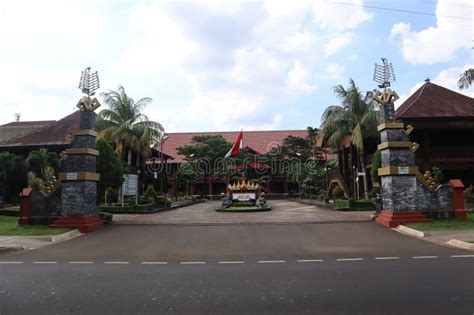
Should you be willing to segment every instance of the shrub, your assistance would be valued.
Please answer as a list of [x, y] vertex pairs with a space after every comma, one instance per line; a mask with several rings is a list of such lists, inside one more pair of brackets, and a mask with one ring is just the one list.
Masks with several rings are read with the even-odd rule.
[[339, 185], [335, 187], [332, 192], [332, 195], [334, 199], [342, 199], [346, 196], [344, 196], [344, 191], [340, 187]]
[[170, 207], [171, 205], [171, 201], [164, 196], [157, 196], [157, 198], [155, 200], [155, 205], [157, 205], [159, 207]]
[[474, 186], [472, 185], [469, 186], [469, 187], [464, 190], [464, 196], [466, 203], [474, 205]]
[[113, 214], [106, 212], [99, 212], [98, 214], [100, 219], [105, 223], [107, 224], [108, 223], [112, 222], [113, 216]]
[[158, 195], [155, 190], [153, 186], [148, 186], [147, 188], [140, 198], [143, 202], [139, 202], [142, 203], [154, 203], [157, 201], [158, 197]]
[[230, 206], [235, 207], [243, 207], [241, 208], [250, 207], [255, 207], [255, 204], [247, 202], [237, 202], [239, 203], [234, 203]]
[[381, 166], [381, 151], [377, 150], [376, 150], [372, 158], [371, 167], [370, 171], [371, 177], [373, 183], [379, 183], [380, 185], [380, 179], [378, 175], [378, 168], [382, 167]]
[[111, 187], [108, 187], [105, 192], [106, 203], [113, 203], [117, 202], [118, 196], [118, 190]]
[[444, 179], [444, 175], [442, 170], [439, 168], [435, 166], [434, 166], [431, 171], [433, 179], [438, 183], [440, 184], [443, 183]]

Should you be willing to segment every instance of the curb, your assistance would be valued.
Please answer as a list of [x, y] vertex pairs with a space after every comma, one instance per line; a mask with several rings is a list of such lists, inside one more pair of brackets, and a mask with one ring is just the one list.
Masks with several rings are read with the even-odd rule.
[[428, 233], [414, 229], [408, 227], [403, 225], [398, 225], [397, 227], [392, 229], [400, 233], [420, 238], [423, 238], [429, 235]]
[[58, 235], [52, 236], [51, 238], [51, 242], [56, 243], [54, 242], [59, 242], [64, 241], [78, 237], [84, 234], [77, 229]]
[[474, 250], [474, 243], [471, 243], [455, 239], [453, 239], [449, 241], [444, 243], [453, 247], [469, 250]]

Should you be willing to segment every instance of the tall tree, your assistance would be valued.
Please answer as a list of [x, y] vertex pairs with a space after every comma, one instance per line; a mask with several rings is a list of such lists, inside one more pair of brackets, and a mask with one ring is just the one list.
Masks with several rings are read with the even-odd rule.
[[[378, 115], [374, 108], [374, 102], [370, 99], [366, 99], [353, 80], [349, 79], [349, 88], [345, 88], [341, 85], [337, 85], [332, 89], [341, 102], [341, 106], [329, 106], [322, 115], [322, 122], [321, 133], [327, 145], [337, 148], [339, 150], [340, 142], [345, 135], [351, 134], [353, 142], [357, 149], [358, 161], [358, 168], [366, 173], [365, 163], [364, 140], [371, 137], [375, 138], [377, 135]], [[363, 176], [364, 188], [364, 195], [368, 199], [368, 189], [367, 174]]]
[[99, 195], [101, 200], [105, 193], [106, 189], [110, 187], [116, 189], [120, 188], [123, 182], [122, 162], [117, 156], [108, 142], [102, 139], [97, 139], [97, 150], [99, 151], [99, 155], [97, 159], [97, 171], [100, 175], [100, 180], [98, 184]]
[[460, 90], [467, 89], [472, 85], [472, 81], [474, 80], [474, 69], [467, 69], [460, 77], [460, 78], [458, 82], [458, 86]]
[[204, 180], [204, 183], [209, 183], [208, 188], [208, 193], [212, 195], [212, 178], [216, 175], [216, 171], [218, 166], [217, 159], [222, 159], [232, 146], [232, 144], [228, 142], [220, 135], [213, 136], [205, 135], [200, 136], [194, 136], [192, 139], [191, 144], [186, 145], [177, 148], [177, 153], [184, 156], [187, 160], [195, 165], [197, 173], [203, 176]]
[[119, 86], [117, 91], [110, 91], [101, 95], [105, 104], [108, 108], [101, 110], [98, 115], [96, 127], [99, 132], [99, 138], [102, 138], [109, 142], [114, 144], [116, 153], [122, 158], [127, 150], [128, 155], [127, 158], [128, 165], [131, 165], [133, 152], [147, 156], [150, 154], [150, 147], [162, 137], [164, 132], [163, 126], [158, 122], [149, 120], [147, 116], [142, 112], [144, 109], [153, 99], [146, 97], [136, 101], [127, 95], [123, 87]]
[[[13, 154], [9, 152], [0, 152], [0, 179], [3, 183], [3, 194], [0, 194], [3, 196], [8, 199], [9, 197], [9, 176], [8, 176], [14, 168], [15, 166], [15, 160], [16, 156]], [[6, 202], [6, 200], [3, 201]]]

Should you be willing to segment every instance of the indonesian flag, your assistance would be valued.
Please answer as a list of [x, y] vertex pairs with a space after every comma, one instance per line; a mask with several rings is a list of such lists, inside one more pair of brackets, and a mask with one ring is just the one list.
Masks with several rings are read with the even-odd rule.
[[235, 142], [232, 147], [227, 153], [225, 156], [225, 158], [227, 158], [231, 156], [231, 155], [234, 156], [238, 154], [240, 149], [243, 147], [243, 131], [241, 131], [238, 136]]

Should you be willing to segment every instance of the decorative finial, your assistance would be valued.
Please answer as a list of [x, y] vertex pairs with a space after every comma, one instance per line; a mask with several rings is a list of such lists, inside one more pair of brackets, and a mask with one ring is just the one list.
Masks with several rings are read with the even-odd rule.
[[389, 61], [385, 58], [381, 58], [382, 62], [382, 65], [375, 64], [373, 80], [378, 83], [379, 83], [378, 87], [381, 88], [385, 88], [390, 87], [390, 83], [396, 81], [396, 79], [392, 64], [392, 63], [387, 62]]
[[98, 76], [98, 72], [90, 73], [91, 66], [86, 68], [86, 69], [82, 71], [80, 80], [78, 88], [87, 95], [83, 96], [76, 106], [78, 108], [82, 111], [93, 111], [99, 107], [100, 105], [99, 101], [95, 98], [91, 99], [97, 89], [99, 89], [100, 85]]
[[100, 88], [100, 84], [98, 74], [97, 70], [96, 72], [90, 73], [90, 71], [91, 67], [87, 67], [86, 69], [81, 72], [81, 76], [78, 88], [89, 97], [94, 95], [96, 90]]

